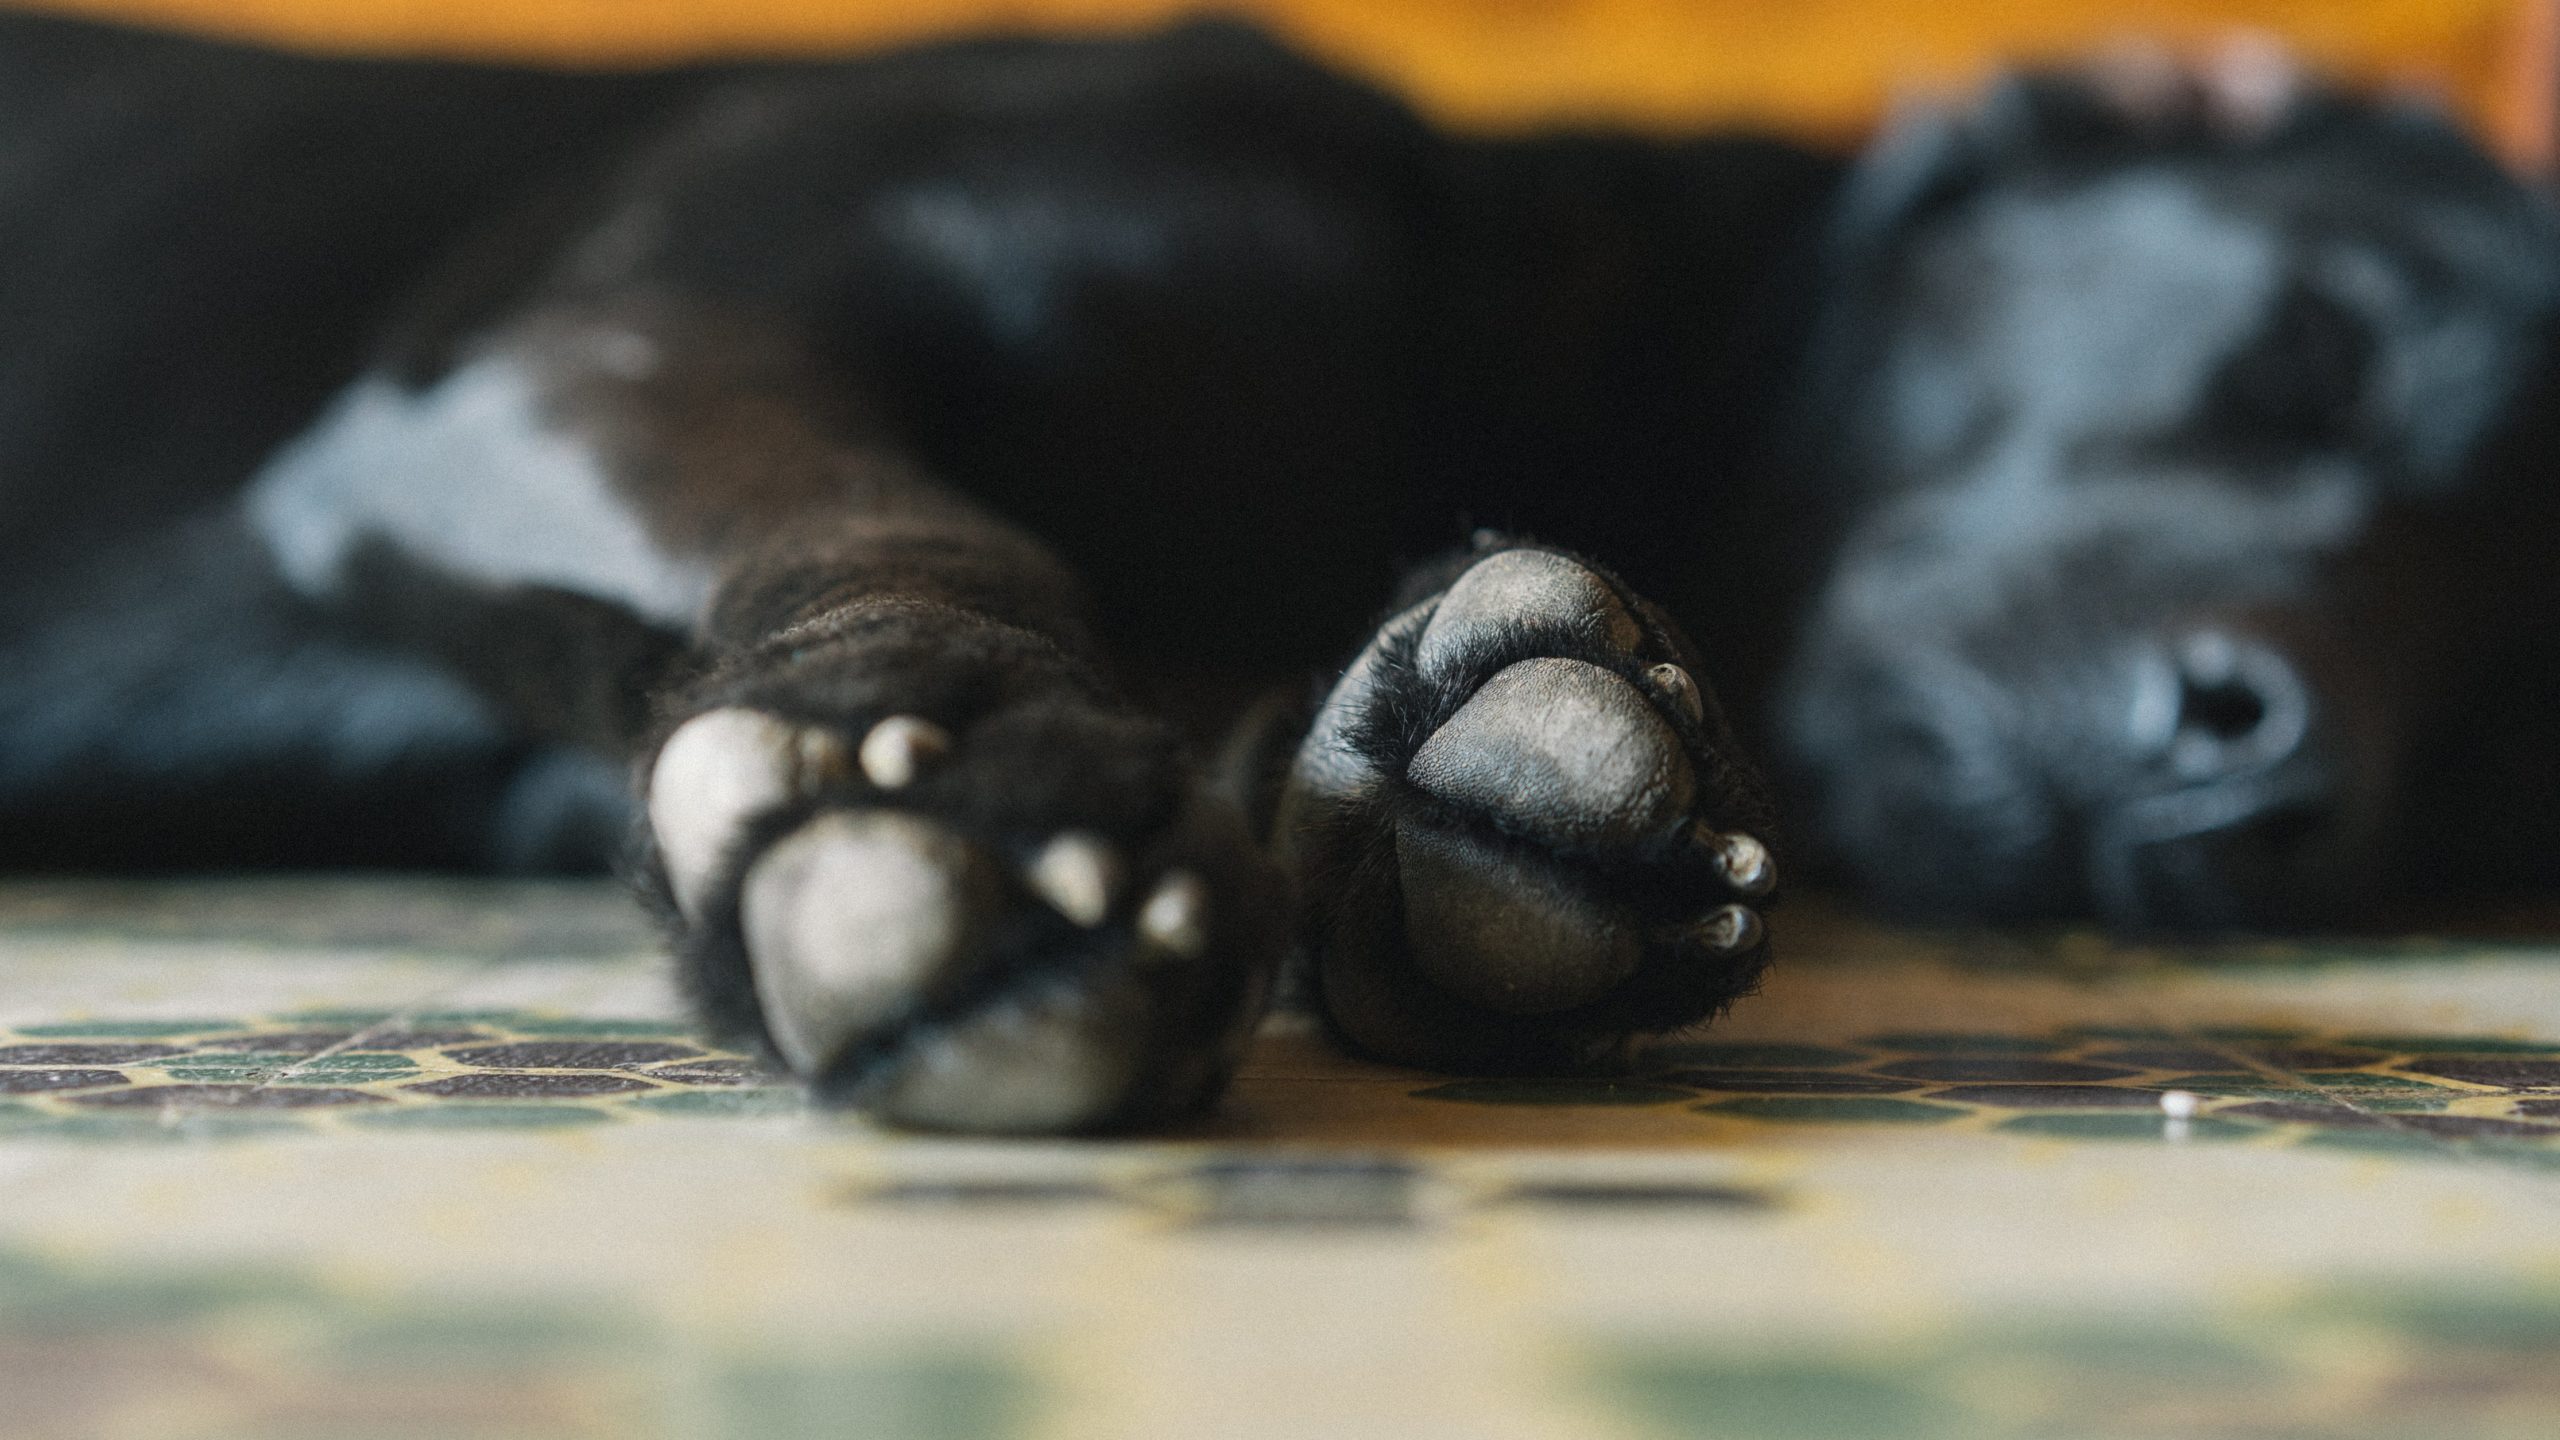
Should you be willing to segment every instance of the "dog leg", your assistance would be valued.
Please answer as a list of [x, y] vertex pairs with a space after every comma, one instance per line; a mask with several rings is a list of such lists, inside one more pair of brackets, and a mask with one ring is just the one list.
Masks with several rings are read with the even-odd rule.
[[1572, 1069], [1609, 1063], [1633, 1035], [1685, 1026], [1715, 1013], [1752, 987], [1767, 959], [1761, 907], [1776, 881], [1776, 864], [1761, 839], [1767, 805], [1698, 677], [1697, 657], [1666, 616], [1598, 568], [1563, 552], [1487, 538], [1476, 553], [1416, 582], [1420, 595], [1386, 623], [1335, 686], [1299, 753], [1281, 805], [1280, 843], [1299, 874], [1315, 991], [1332, 1023], [1353, 1046], [1384, 1059], [1456, 1070]]
[[808, 387], [819, 372], [788, 339], [724, 312], [638, 299], [543, 310], [465, 347], [452, 370], [423, 389], [367, 380], [252, 488], [249, 508], [288, 577], [401, 648], [434, 653], [531, 729], [622, 752], [635, 767], [648, 820], [641, 870], [669, 923], [685, 981], [713, 1028], [765, 1046], [824, 1097], [915, 1127], [1002, 1132], [1078, 1131], [1148, 1121], [1196, 1108], [1215, 1094], [1260, 1007], [1286, 921], [1275, 876], [1232, 808], [1213, 798], [1169, 728], [1116, 697], [1090, 635], [1081, 585], [1036, 541], [917, 473]]

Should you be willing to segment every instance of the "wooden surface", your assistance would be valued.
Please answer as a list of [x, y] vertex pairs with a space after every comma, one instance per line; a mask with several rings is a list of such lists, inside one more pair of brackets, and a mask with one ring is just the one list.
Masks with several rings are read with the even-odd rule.
[[[1901, 95], [1964, 88], [1998, 60], [2068, 56], [2137, 33], [2200, 46], [2240, 28], [2273, 32], [2320, 62], [2366, 83], [2415, 87], [2444, 96], [2515, 156], [2542, 159], [2551, 127], [2554, 0], [2121, 0], [2083, 5], [2022, 0], [1766, 0], [1758, 4], [1666, 0], [1241, 0], [1223, 8], [1257, 16], [1325, 55], [1392, 83], [1450, 122], [1497, 127], [1586, 118], [1673, 129], [1740, 121], [1840, 139], [1860, 132]], [[153, 21], [331, 49], [457, 54], [575, 64], [638, 64], [706, 54], [825, 53], [980, 27], [1115, 29], [1155, 23], [1202, 7], [1181, 0], [350, 0], [36, 0], [48, 9]]]

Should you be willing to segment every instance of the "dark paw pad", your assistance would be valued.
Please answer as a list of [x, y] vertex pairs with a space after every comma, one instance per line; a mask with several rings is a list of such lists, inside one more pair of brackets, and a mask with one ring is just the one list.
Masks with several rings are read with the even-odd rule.
[[1757, 783], [1733, 761], [1732, 740], [1689, 667], [1685, 644], [1658, 612], [1585, 563], [1551, 551], [1514, 548], [1475, 562], [1442, 595], [1390, 620], [1334, 691], [1298, 759], [1284, 832], [1307, 888], [1306, 931], [1327, 1013], [1353, 1043], [1384, 1057], [1451, 1068], [1555, 1068], [1605, 1063], [1631, 1036], [1697, 1022], [1751, 987], [1764, 961], [1762, 921], [1751, 903], [1774, 888], [1775, 861], [1744, 829], [1764, 815]]

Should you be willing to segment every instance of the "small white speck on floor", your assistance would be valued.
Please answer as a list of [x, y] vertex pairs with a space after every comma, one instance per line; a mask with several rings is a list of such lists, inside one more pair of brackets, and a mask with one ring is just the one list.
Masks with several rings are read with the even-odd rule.
[[2184, 1090], [2170, 1090], [2159, 1095], [2159, 1107], [2170, 1119], [2182, 1121], [2192, 1119], [2200, 1112], [2201, 1098], [2194, 1093]]

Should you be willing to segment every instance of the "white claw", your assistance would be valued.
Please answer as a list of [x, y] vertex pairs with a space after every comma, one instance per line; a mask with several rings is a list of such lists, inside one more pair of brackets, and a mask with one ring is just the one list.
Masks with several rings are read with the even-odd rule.
[[1703, 698], [1695, 681], [1683, 668], [1675, 664], [1665, 663], [1651, 667], [1646, 675], [1655, 690], [1672, 704], [1694, 725], [1703, 724], [1705, 712]]
[[771, 714], [735, 707], [712, 710], [688, 720], [667, 739], [655, 760], [650, 783], [649, 820], [679, 908], [687, 917], [698, 918], [704, 890], [741, 830], [754, 815], [789, 801], [800, 787], [804, 732]]
[[1750, 908], [1739, 905], [1727, 905], [1710, 914], [1697, 930], [1698, 937], [1711, 952], [1720, 955], [1734, 955], [1746, 952], [1758, 946], [1764, 937], [1764, 928], [1760, 917]]
[[1031, 889], [1074, 924], [1089, 929], [1103, 924], [1123, 883], [1126, 868], [1110, 843], [1088, 832], [1070, 831], [1058, 834], [1045, 845], [1028, 867], [1025, 878]]
[[1774, 858], [1765, 845], [1754, 837], [1740, 832], [1718, 833], [1701, 827], [1701, 836], [1714, 852], [1718, 866], [1728, 884], [1741, 893], [1752, 896], [1765, 895], [1775, 888], [1778, 876]]
[[914, 716], [898, 715], [882, 720], [871, 729], [859, 746], [858, 763], [865, 777], [880, 790], [899, 790], [912, 783], [924, 768], [951, 750], [951, 736], [937, 725]]
[[1189, 871], [1175, 870], [1164, 876], [1139, 912], [1138, 933], [1151, 945], [1185, 958], [1196, 958], [1206, 950], [1209, 939], [1208, 921], [1209, 893], [1204, 881]]

